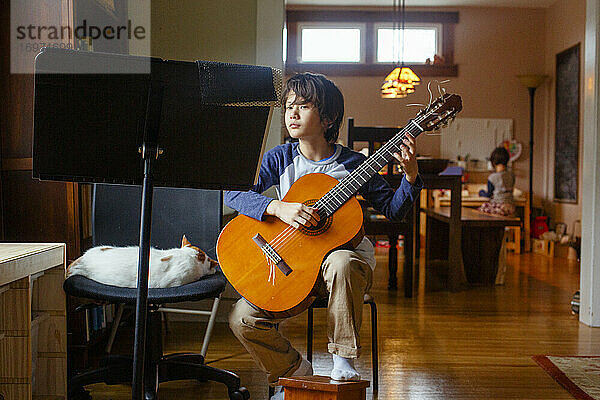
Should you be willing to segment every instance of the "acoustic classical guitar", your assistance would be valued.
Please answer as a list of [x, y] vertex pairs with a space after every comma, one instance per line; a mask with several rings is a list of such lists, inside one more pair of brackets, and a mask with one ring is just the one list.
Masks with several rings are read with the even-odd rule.
[[234, 288], [247, 300], [260, 309], [276, 312], [289, 310], [301, 304], [309, 295], [317, 279], [323, 259], [332, 250], [345, 244], [355, 237], [362, 227], [363, 217], [361, 207], [354, 196], [363, 185], [392, 159], [394, 152], [400, 152], [400, 146], [406, 134], [416, 137], [423, 132], [435, 129], [455, 116], [462, 108], [461, 97], [455, 94], [444, 94], [425, 108], [391, 139], [341, 181], [322, 173], [308, 174], [295, 181], [282, 201], [303, 203], [318, 209], [320, 220], [317, 226], [294, 228], [275, 217], [268, 216], [262, 222], [240, 214], [225, 226], [219, 237], [217, 245], [218, 260], [225, 275]]

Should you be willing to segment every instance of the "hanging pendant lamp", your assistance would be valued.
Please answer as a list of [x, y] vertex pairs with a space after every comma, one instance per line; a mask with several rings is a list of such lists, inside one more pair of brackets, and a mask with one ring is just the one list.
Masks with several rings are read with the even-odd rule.
[[[403, 58], [404, 48], [405, 16], [405, 0], [401, 0], [402, 15], [401, 20], [402, 24], [401, 29], [402, 34], [401, 53], [401, 65], [388, 74], [381, 88], [381, 98], [404, 98], [415, 91], [414, 86], [419, 85], [420, 83], [420, 78], [408, 67], [404, 66], [404, 62]], [[398, 13], [398, 8], [396, 0], [394, 0], [394, 12], [395, 16], [393, 32], [393, 37], [395, 37], [397, 29]], [[393, 42], [395, 45], [395, 40]]]

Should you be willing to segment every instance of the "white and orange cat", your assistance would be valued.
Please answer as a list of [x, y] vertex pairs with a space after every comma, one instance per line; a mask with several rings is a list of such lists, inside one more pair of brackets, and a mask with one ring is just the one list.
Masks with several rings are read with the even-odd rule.
[[[150, 248], [149, 288], [161, 288], [178, 286], [193, 282], [206, 275], [214, 274], [218, 263], [207, 256], [205, 252], [196, 247], [191, 245], [185, 236], [183, 236], [181, 248], [162, 250]], [[79, 258], [69, 265], [66, 272], [66, 276], [81, 275], [104, 284], [122, 287], [137, 287], [138, 256], [139, 250], [138, 246], [122, 247], [98, 246], [88, 250]]]

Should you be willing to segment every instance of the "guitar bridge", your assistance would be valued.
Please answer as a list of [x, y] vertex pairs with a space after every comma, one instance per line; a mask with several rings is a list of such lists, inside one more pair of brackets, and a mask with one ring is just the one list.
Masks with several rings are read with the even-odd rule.
[[260, 234], [256, 234], [252, 239], [259, 247], [263, 252], [268, 259], [276, 265], [285, 276], [287, 276], [293, 271], [282, 258], [264, 238]]

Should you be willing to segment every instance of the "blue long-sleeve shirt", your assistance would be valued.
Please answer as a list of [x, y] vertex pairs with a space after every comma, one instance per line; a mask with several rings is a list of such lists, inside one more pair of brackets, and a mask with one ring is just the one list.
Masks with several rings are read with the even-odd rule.
[[[225, 191], [224, 196], [225, 204], [245, 215], [263, 221], [268, 204], [274, 199], [260, 194], [271, 187], [275, 187], [279, 200], [284, 197], [294, 182], [304, 175], [311, 173], [324, 173], [337, 179], [341, 180], [357, 168], [366, 158], [363, 154], [337, 144], [333, 155], [326, 159], [318, 161], [309, 160], [298, 151], [298, 143], [290, 143], [275, 147], [266, 153], [263, 157], [257, 184], [250, 191]], [[358, 192], [369, 201], [374, 208], [392, 220], [399, 220], [405, 216], [424, 185], [419, 176], [412, 185], [403, 177], [399, 188], [395, 191], [380, 174], [375, 174]], [[369, 240], [364, 238], [355, 250], [373, 269], [376, 263], [373, 248]]]
[[479, 191], [479, 195], [480, 197], [484, 197], [491, 198], [494, 190], [494, 185], [488, 179], [487, 184], [487, 191], [483, 190], [483, 189]]
[[[321, 172], [341, 180], [359, 166], [367, 158], [361, 153], [353, 151], [344, 146], [336, 145], [334, 154], [329, 158], [315, 162], [304, 157], [298, 150], [298, 143], [291, 143], [278, 146], [270, 150], [264, 155], [259, 174], [258, 182], [249, 192], [229, 191], [224, 194], [225, 204], [243, 214], [258, 220], [263, 220], [267, 206], [273, 199], [260, 194], [274, 185], [277, 192], [278, 198], [282, 199], [295, 181], [306, 174]], [[407, 213], [423, 186], [423, 182], [419, 176], [412, 186], [403, 176], [399, 189], [395, 191], [389, 185], [385, 179], [376, 173], [358, 192], [369, 201], [374, 208], [392, 220], [399, 220]]]

